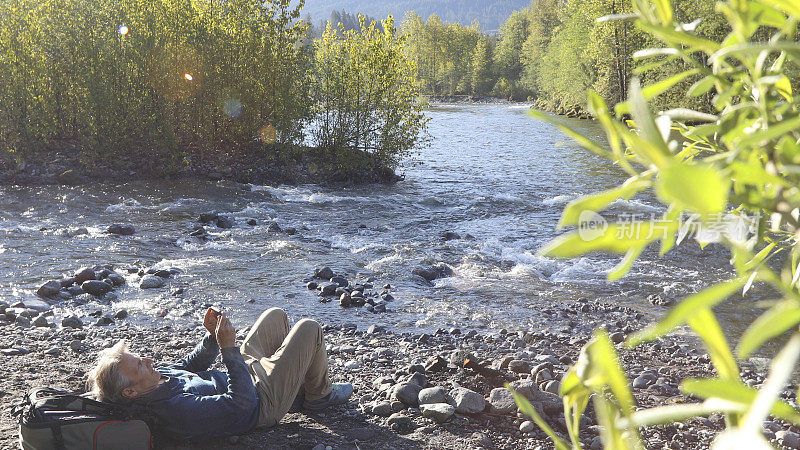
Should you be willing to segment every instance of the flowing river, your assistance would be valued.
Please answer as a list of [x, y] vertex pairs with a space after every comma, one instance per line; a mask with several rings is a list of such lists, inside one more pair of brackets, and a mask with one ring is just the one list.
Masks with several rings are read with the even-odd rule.
[[[227, 182], [190, 181], [134, 182], [122, 185], [0, 187], [0, 288], [6, 301], [35, 297], [37, 286], [83, 266], [111, 263], [118, 267], [175, 267], [184, 271], [172, 284], [187, 287], [182, 297], [169, 296], [169, 288], [140, 291], [132, 274], [112, 309], [127, 308], [133, 321], [154, 325], [170, 319], [188, 324], [202, 305], [214, 302], [232, 310], [238, 326], [251, 321], [266, 307], [282, 306], [295, 318], [307, 315], [328, 323], [386, 324], [400, 328], [430, 331], [440, 327], [516, 329], [547, 326], [547, 319], [539, 312], [549, 304], [579, 297], [599, 298], [659, 314], [665, 309], [650, 305], [646, 297], [653, 294], [676, 299], [732, 274], [726, 253], [712, 245], [702, 251], [695, 241], [687, 241], [661, 259], [655, 250], [647, 251], [622, 281], [606, 282], [606, 275], [621, 257], [600, 254], [567, 260], [539, 257], [535, 251], [560, 232], [555, 229], [563, 206], [574, 197], [619, 185], [625, 175], [605, 159], [580, 149], [553, 126], [530, 118], [524, 105], [439, 105], [429, 109], [431, 145], [400, 169], [406, 180], [392, 185], [341, 187], [244, 185]], [[393, 300], [387, 313], [378, 314], [319, 301], [302, 280], [323, 264], [351, 276], [361, 273], [392, 285]], [[214, 210], [227, 214], [238, 222], [231, 230], [208, 227], [212, 239], [204, 241], [188, 236], [200, 213]], [[647, 195], [612, 204], [606, 216], [637, 214], [644, 218], [664, 210]], [[731, 302], [718, 308], [725, 328], [736, 332], [753, 311], [743, 302]], [[439, 262], [453, 266], [454, 275], [428, 284], [410, 274], [415, 266]], [[133, 236], [106, 235], [103, 230], [111, 223], [132, 223], [137, 230]], [[602, 131], [592, 122], [574, 120], [572, 125], [598, 138]], [[266, 230], [271, 219], [283, 227], [296, 227], [299, 233], [292, 236]], [[98, 305], [72, 306], [65, 301], [63, 311], [89, 312]], [[70, 237], [70, 231], [84, 226], [89, 233]], [[444, 232], [457, 233], [461, 238], [444, 240]], [[165, 308], [167, 318], [156, 317], [155, 311]], [[257, 226], [246, 225], [249, 218], [258, 220]]]

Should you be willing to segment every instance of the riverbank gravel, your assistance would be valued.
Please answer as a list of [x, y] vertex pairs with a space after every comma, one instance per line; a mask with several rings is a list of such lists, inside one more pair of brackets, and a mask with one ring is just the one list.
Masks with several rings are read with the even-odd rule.
[[[432, 334], [397, 333], [379, 326], [359, 330], [354, 324], [324, 325], [333, 381], [352, 381], [356, 390], [350, 403], [318, 414], [291, 413], [275, 428], [199, 444], [171, 443], [174, 448], [334, 448], [338, 449], [487, 448], [552, 448], [552, 442], [515, 409], [504, 386], [507, 382], [536, 403], [537, 407], [558, 432], [565, 434], [560, 399], [556, 396], [558, 381], [590, 337], [584, 328], [509, 333], [505, 329], [485, 334], [458, 329], [440, 330]], [[119, 319], [113, 326], [59, 327], [26, 327], [11, 323], [0, 327], [0, 396], [3, 412], [0, 422], [0, 449], [17, 447], [16, 426], [6, 408], [30, 387], [46, 385], [81, 390], [98, 351], [126, 338], [134, 351], [166, 363], [184, 356], [202, 336], [202, 327], [179, 328], [165, 318], [163, 326], [143, 329]], [[711, 376], [712, 370], [708, 356], [680, 337], [672, 336], [628, 350], [619, 345], [621, 360], [632, 383], [638, 406], [645, 407], [688, 401], [677, 388], [682, 379]], [[706, 448], [725, 422], [720, 415], [680, 424], [647, 428], [642, 433], [648, 448]], [[581, 299], [553, 307], [553, 312], [562, 315], [583, 315], [606, 320], [609, 332], [626, 334], [648, 323], [640, 313], [613, 305]], [[795, 448], [799, 431], [772, 420], [765, 424], [765, 435], [788, 448]], [[590, 407], [582, 426], [581, 438], [588, 449], [599, 449], [598, 427]], [[756, 370], [743, 370], [744, 381], [757, 387], [763, 380], [763, 374]]]

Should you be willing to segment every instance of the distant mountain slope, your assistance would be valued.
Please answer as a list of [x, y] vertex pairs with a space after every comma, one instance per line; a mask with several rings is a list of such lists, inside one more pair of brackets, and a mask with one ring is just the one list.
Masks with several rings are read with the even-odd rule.
[[430, 14], [435, 14], [445, 21], [462, 23], [468, 26], [475, 18], [480, 22], [483, 30], [487, 32], [492, 32], [497, 30], [513, 11], [523, 9], [530, 5], [531, 0], [399, 0], [392, 1], [386, 0], [306, 0], [302, 16], [310, 14], [315, 24], [322, 20], [328, 20], [333, 10], [352, 12], [360, 12], [381, 19], [385, 18], [388, 14], [393, 14], [397, 23], [401, 22], [406, 11], [414, 11], [426, 20]]

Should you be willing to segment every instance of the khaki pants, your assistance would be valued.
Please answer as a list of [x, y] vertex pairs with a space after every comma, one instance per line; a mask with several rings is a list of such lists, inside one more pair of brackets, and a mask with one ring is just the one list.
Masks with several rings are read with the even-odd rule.
[[328, 373], [328, 361], [321, 327], [317, 322], [309, 319], [300, 320], [290, 331], [286, 313], [281, 308], [271, 308], [263, 313], [250, 330], [241, 347], [241, 352], [249, 369], [254, 378], [260, 402], [260, 414], [258, 426], [270, 427], [276, 425], [289, 410], [302, 385], [304, 384], [306, 401], [316, 400], [328, 395], [332, 389]]

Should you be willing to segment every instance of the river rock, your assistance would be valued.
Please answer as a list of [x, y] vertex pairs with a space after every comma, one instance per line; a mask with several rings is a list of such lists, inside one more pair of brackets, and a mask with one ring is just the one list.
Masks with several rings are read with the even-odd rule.
[[75, 282], [79, 285], [86, 281], [92, 280], [96, 280], [95, 272], [91, 268], [85, 267], [75, 272], [74, 276]]
[[102, 316], [96, 321], [95, 326], [104, 326], [109, 325], [114, 323], [114, 320], [110, 317], [106, 315], [107, 316]]
[[150, 274], [148, 274], [141, 279], [139, 287], [143, 289], [159, 288], [165, 286], [166, 282], [165, 278]]
[[235, 221], [231, 218], [227, 216], [219, 216], [216, 220], [216, 224], [218, 228], [227, 229], [233, 228], [235, 225]]
[[340, 286], [336, 283], [332, 282], [323, 282], [325, 283], [321, 283], [318, 287], [322, 294], [325, 295], [335, 295], [336, 289]]
[[424, 388], [419, 392], [418, 397], [418, 402], [420, 405], [442, 403], [448, 403], [448, 398], [447, 393], [443, 387], [438, 386], [436, 387]]
[[126, 224], [112, 224], [106, 229], [106, 233], [113, 234], [126, 236], [135, 234], [135, 229], [132, 225]]
[[403, 430], [403, 431], [410, 430], [413, 426], [413, 422], [410, 417], [400, 413], [394, 413], [389, 417], [388, 421], [388, 425], [394, 429]]
[[65, 317], [62, 320], [62, 327], [67, 327], [72, 328], [79, 329], [83, 328], [83, 323], [78, 316], [73, 314]]
[[73, 277], [65, 277], [58, 281], [61, 285], [62, 289], [67, 288], [75, 284], [77, 278]]
[[85, 292], [94, 296], [99, 297], [104, 295], [112, 290], [112, 286], [104, 282], [95, 280], [89, 280], [81, 283], [81, 289]]
[[781, 445], [787, 448], [792, 449], [800, 449], [800, 434], [794, 432], [789, 430], [781, 430], [775, 433], [776, 438]]
[[123, 309], [121, 309], [114, 314], [114, 319], [122, 320], [128, 317], [129, 314], [128, 314], [127, 310]]
[[38, 315], [33, 321], [33, 325], [37, 327], [48, 327], [51, 325], [50, 324], [47, 319], [48, 318], [43, 315]]
[[420, 405], [418, 399], [419, 393], [422, 389], [421, 387], [413, 383], [405, 382], [406, 383], [401, 383], [395, 386], [393, 390], [392, 397], [397, 400], [408, 406], [416, 407]]
[[372, 413], [379, 416], [386, 417], [390, 416], [392, 413], [391, 403], [387, 401], [383, 401], [381, 402], [377, 402], [372, 408]]
[[61, 282], [56, 280], [52, 280], [47, 282], [41, 286], [37, 290], [37, 294], [41, 297], [48, 298], [56, 296], [59, 292], [61, 288]]
[[213, 212], [209, 212], [201, 213], [198, 218], [198, 221], [202, 223], [210, 223], [215, 221], [219, 218], [219, 214], [216, 212], [211, 211]]
[[327, 266], [323, 266], [325, 267], [317, 268], [315, 270], [315, 277], [321, 279], [328, 280], [334, 276], [333, 270], [329, 267]]
[[307, 289], [312, 290], [317, 289], [318, 285], [318, 283], [314, 281], [309, 281], [306, 285]]
[[419, 276], [429, 282], [439, 278], [449, 277], [453, 275], [453, 270], [446, 263], [438, 263], [438, 264], [426, 266], [420, 266], [412, 270], [412, 274]]
[[271, 221], [267, 228], [267, 231], [272, 232], [281, 232], [282, 230], [278, 223], [274, 221]]
[[41, 300], [33, 299], [24, 300], [23, 304], [25, 308], [34, 310], [39, 312], [43, 312], [52, 310], [52, 306], [48, 303]]
[[516, 411], [517, 407], [512, 394], [507, 388], [496, 388], [491, 391], [489, 398], [489, 402], [494, 413], [503, 414], [511, 413]]
[[[21, 316], [16, 316], [14, 323], [19, 326], [24, 328], [28, 328], [32, 325], [31, 320], [27, 317], [23, 316], [19, 315]], [[8, 317], [8, 312], [7, 315]]]
[[438, 372], [444, 370], [447, 366], [447, 361], [440, 356], [436, 356], [426, 361], [425, 368], [426, 372]]
[[529, 421], [523, 421], [520, 425], [519, 430], [523, 433], [527, 433], [525, 434], [531, 433], [536, 430], [536, 426], [533, 422]]
[[460, 239], [461, 237], [460, 235], [454, 232], [447, 231], [442, 234], [442, 240], [445, 241]]
[[423, 404], [420, 409], [421, 409], [423, 417], [429, 418], [439, 423], [449, 420], [455, 413], [455, 408], [451, 405], [447, 403], [434, 403], [430, 404]]
[[108, 275], [107, 279], [111, 281], [113, 286], [121, 286], [125, 284], [125, 278], [121, 275], [115, 272]]
[[426, 388], [428, 384], [427, 378], [423, 373], [415, 372], [408, 377], [406, 381], [412, 383], [416, 384], [422, 388]]
[[528, 361], [520, 360], [514, 360], [510, 361], [508, 365], [508, 369], [512, 372], [521, 374], [530, 372], [531, 366]]
[[76, 353], [80, 352], [83, 348], [83, 344], [80, 340], [76, 339], [70, 341], [69, 346], [72, 351]]
[[333, 283], [336, 283], [338, 286], [343, 288], [348, 286], [349, 282], [348, 281], [345, 277], [339, 276], [333, 276], [335, 277], [331, 277], [329, 281]]
[[485, 408], [486, 402], [483, 396], [472, 390], [463, 387], [459, 387], [450, 391], [451, 402], [456, 409], [457, 412], [461, 414], [473, 414], [482, 412]]

